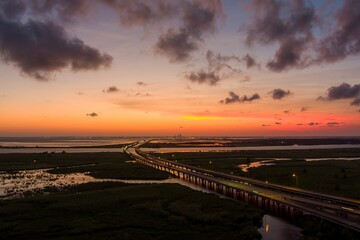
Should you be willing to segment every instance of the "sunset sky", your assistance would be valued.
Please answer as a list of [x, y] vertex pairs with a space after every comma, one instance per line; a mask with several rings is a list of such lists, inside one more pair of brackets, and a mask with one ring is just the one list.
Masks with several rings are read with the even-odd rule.
[[156, 136], [181, 134], [187, 136], [323, 136], [360, 135], [360, 0], [338, 1], [325, 0], [321, 1], [270, 1], [164, 0], [42, 0], [0, 0], [0, 136], [110, 136], [149, 135]]

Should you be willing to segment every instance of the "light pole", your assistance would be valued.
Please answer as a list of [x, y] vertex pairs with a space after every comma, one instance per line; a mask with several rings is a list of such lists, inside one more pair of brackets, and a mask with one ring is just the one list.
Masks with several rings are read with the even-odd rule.
[[298, 176], [294, 173], [293, 172], [292, 176], [295, 177], [296, 183], [296, 187], [298, 187]]
[[265, 191], [265, 197], [267, 194], [267, 187], [268, 181], [266, 179], [265, 184], [266, 182]]

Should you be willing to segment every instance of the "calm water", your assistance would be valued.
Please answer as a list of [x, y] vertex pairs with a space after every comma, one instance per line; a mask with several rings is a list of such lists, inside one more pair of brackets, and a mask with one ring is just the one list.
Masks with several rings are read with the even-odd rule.
[[76, 184], [92, 182], [96, 180], [92, 177], [87, 175], [84, 173], [62, 174], [51, 174], [46, 171], [49, 169], [40, 169], [38, 170], [31, 170], [19, 171], [12, 173], [0, 172], [0, 199], [5, 199], [12, 198], [23, 197], [24, 192], [31, 191], [36, 191], [41, 190], [48, 187], [52, 187], [61, 188], [67, 186]]
[[68, 153], [83, 153], [88, 152], [86, 153], [93, 152], [123, 152], [123, 148], [0, 148], [0, 154], [3, 153], [36, 153], [51, 152], [60, 153], [64, 151]]
[[289, 223], [286, 221], [280, 218], [275, 217], [270, 215], [264, 215], [263, 220], [263, 225], [259, 230], [262, 236], [262, 240], [298, 240], [302, 238], [301, 229], [298, 227]]
[[0, 146], [7, 147], [63, 147], [86, 146], [95, 146], [108, 145], [121, 144], [125, 144], [137, 141], [140, 139], [146, 139], [144, 138], [131, 138], [123, 137], [125, 138], [107, 137], [109, 138], [103, 137], [80, 137], [76, 138], [74, 137], [54, 138], [41, 137], [37, 138], [0, 138]]
[[261, 146], [239, 147], [190, 147], [182, 148], [184, 147], [178, 148], [142, 148], [143, 151], [152, 152], [164, 153], [181, 152], [213, 152], [226, 151], [249, 150], [295, 150], [300, 149], [298, 150], [305, 149], [323, 149], [346, 148], [360, 148], [360, 144], [338, 144], [336, 145], [304, 145], [282, 146]]

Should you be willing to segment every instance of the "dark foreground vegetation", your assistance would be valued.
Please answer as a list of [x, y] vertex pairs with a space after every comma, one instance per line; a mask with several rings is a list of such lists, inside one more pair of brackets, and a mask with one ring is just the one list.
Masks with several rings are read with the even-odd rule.
[[[132, 239], [137, 240], [150, 239], [260, 239], [261, 237], [257, 230], [261, 223], [263, 213], [244, 203], [221, 198], [215, 195], [198, 192], [177, 184], [130, 184], [110, 182], [103, 182], [71, 186], [60, 189], [45, 189], [46, 195], [38, 191], [28, 194], [26, 198], [0, 201], [0, 239], [87, 239]], [[169, 174], [132, 162], [124, 153], [74, 153], [54, 154], [0, 154], [0, 171], [10, 172], [27, 169], [52, 168], [51, 172], [57, 173], [89, 172], [90, 175], [101, 178], [136, 179], [166, 179]], [[298, 224], [303, 228], [304, 239], [313, 240], [345, 239], [354, 240], [359, 239], [359, 235], [348, 230], [326, 222], [307, 217], [298, 220]], [[187, 163], [194, 161], [187, 159]], [[224, 164], [223, 170], [227, 171]]]
[[257, 227], [261, 224], [262, 213], [241, 203], [225, 199], [221, 199], [214, 195], [201, 193], [176, 184], [131, 185], [118, 183], [92, 183], [69, 188], [65, 191], [43, 196], [38, 196], [22, 199], [0, 201], [0, 228], [2, 233], [0, 239], [132, 239], [136, 240], [147, 239], [260, 239], [261, 235], [257, 231]]
[[[360, 149], [321, 149], [317, 150], [270, 150], [221, 152], [202, 152], [153, 154], [157, 156], [195, 166], [236, 175], [248, 177], [279, 184], [291, 186], [296, 186], [296, 179], [292, 175], [294, 172], [298, 177], [298, 187], [314, 191], [345, 197], [360, 199], [360, 161], [356, 160], [349, 161], [343, 160], [304, 161], [304, 158], [327, 158], [350, 157], [360, 157]], [[273, 161], [268, 163], [275, 163], [275, 165], [250, 168], [247, 173], [242, 171], [239, 165], [264, 160], [268, 160], [274, 158], [286, 158], [290, 160]]]

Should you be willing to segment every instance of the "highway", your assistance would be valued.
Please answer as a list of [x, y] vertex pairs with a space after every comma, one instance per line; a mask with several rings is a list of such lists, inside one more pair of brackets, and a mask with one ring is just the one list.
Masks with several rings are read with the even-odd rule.
[[147, 141], [142, 141], [124, 147], [124, 152], [136, 160], [149, 165], [163, 168], [172, 173], [177, 172], [200, 179], [233, 189], [244, 191], [252, 195], [294, 208], [307, 214], [310, 214], [323, 219], [351, 229], [360, 232], [360, 201], [353, 199], [343, 198], [304, 190], [297, 188], [293, 188], [269, 183], [257, 180], [226, 174], [214, 171], [208, 170], [155, 157], [141, 151], [139, 147]]

